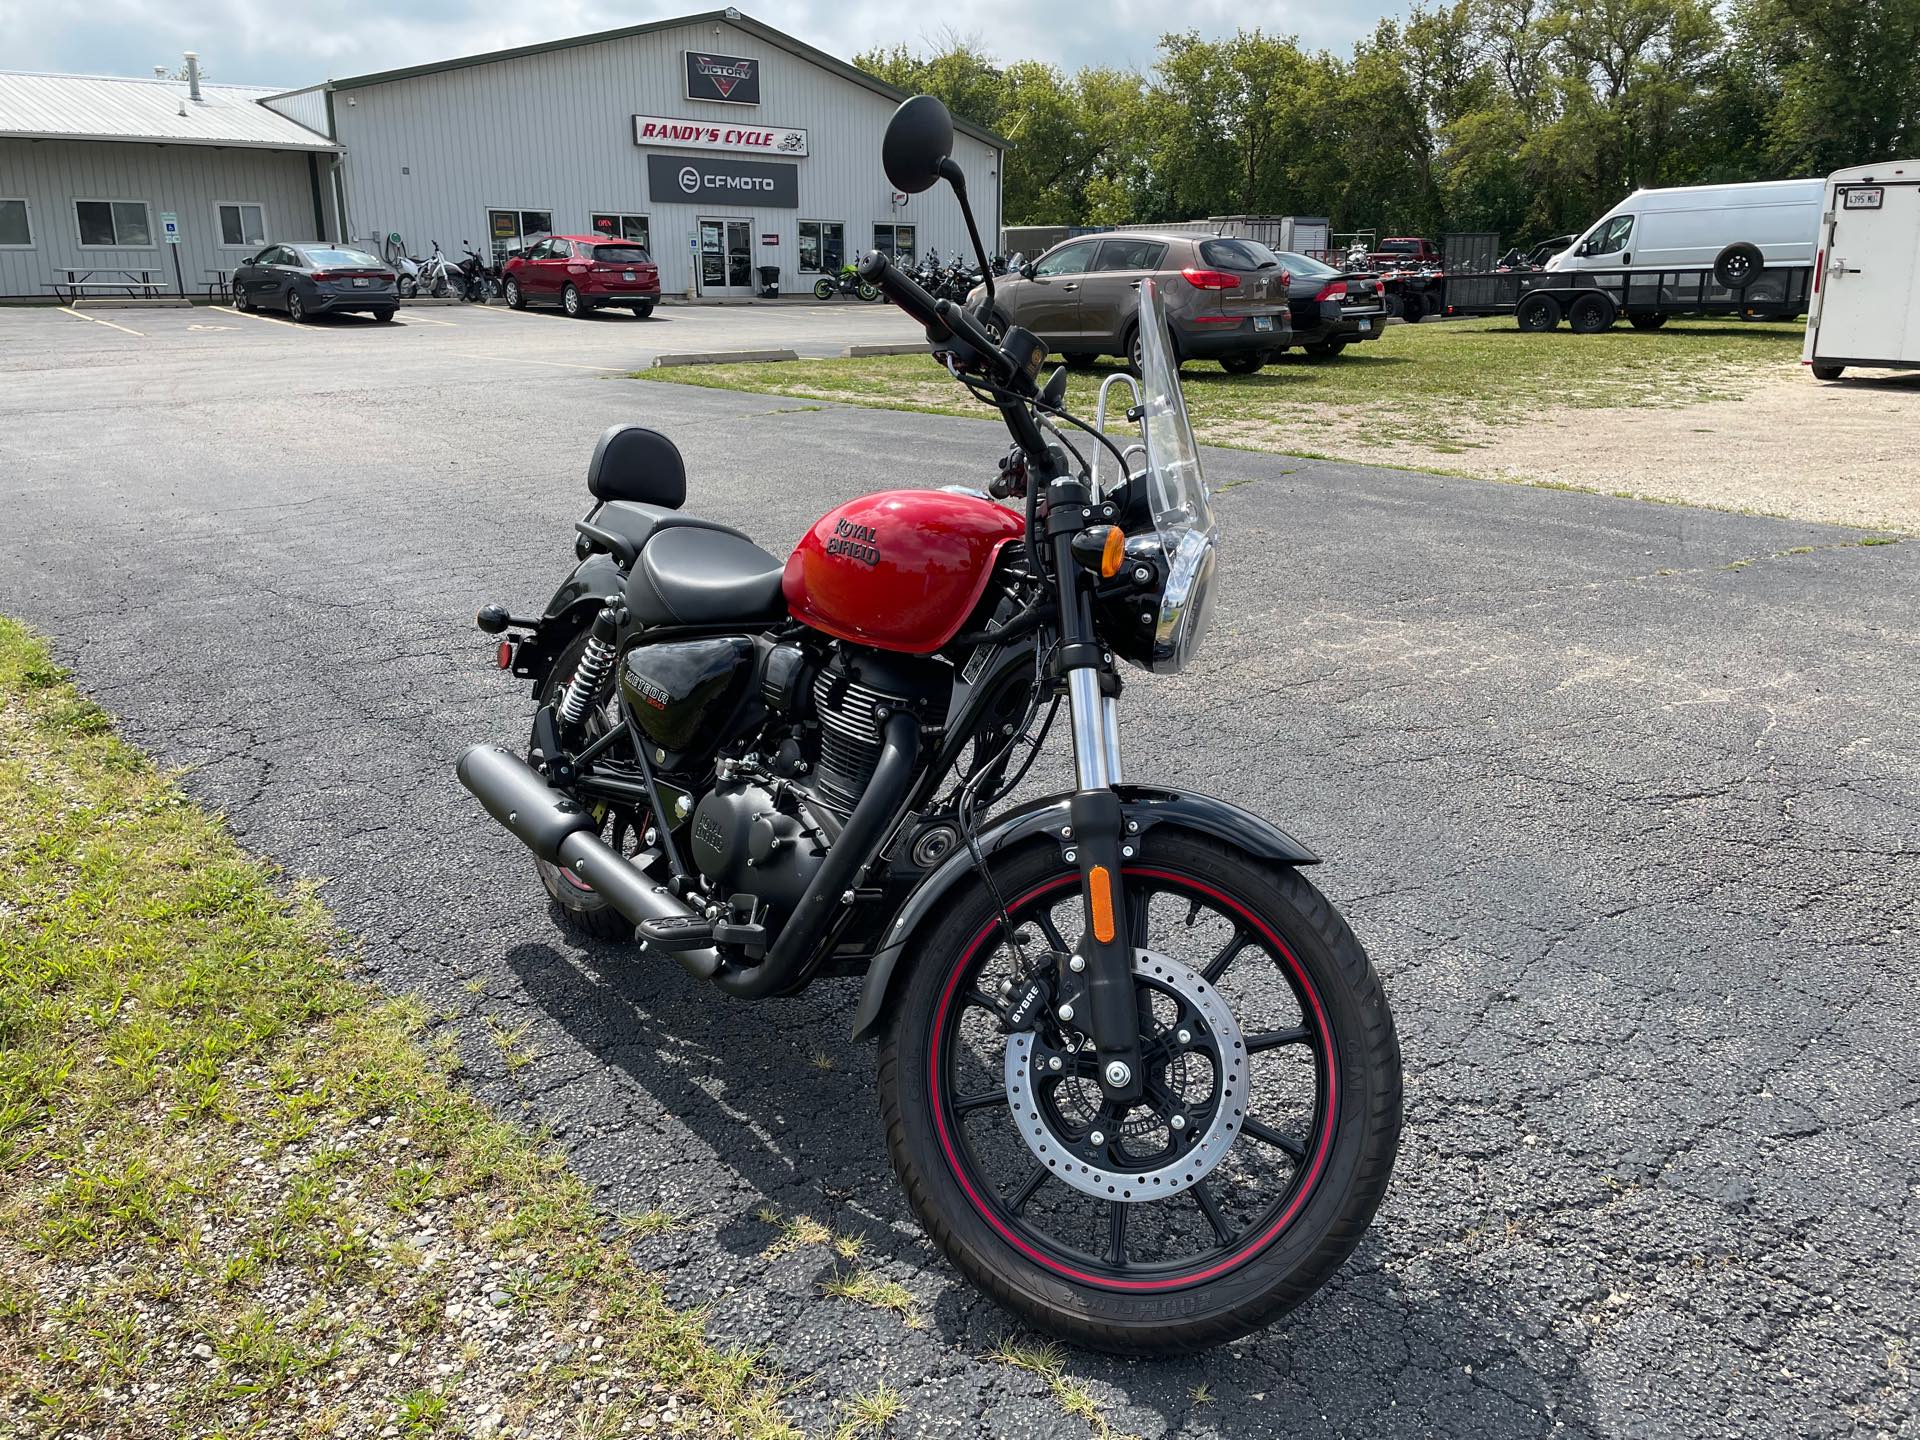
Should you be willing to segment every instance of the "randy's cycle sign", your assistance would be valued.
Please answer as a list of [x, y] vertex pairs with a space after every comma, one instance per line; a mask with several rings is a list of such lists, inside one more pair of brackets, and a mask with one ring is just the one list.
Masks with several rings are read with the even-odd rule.
[[649, 192], [654, 203], [730, 202], [741, 207], [798, 209], [798, 166], [699, 155], [652, 155], [647, 156]]
[[710, 52], [688, 51], [684, 53], [686, 69], [686, 94], [689, 99], [758, 106], [760, 102], [760, 68], [758, 59], [723, 55]]
[[643, 146], [708, 149], [783, 156], [803, 157], [808, 155], [808, 133], [804, 128], [771, 126], [757, 123], [720, 124], [674, 117], [634, 115], [635, 144]]

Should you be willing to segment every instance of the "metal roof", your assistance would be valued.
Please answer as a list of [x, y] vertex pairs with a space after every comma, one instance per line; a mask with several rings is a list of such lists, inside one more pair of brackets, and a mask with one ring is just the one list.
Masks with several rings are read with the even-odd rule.
[[277, 92], [267, 88], [202, 83], [202, 100], [190, 100], [184, 81], [0, 71], [0, 137], [16, 138], [97, 140], [306, 151], [335, 151], [339, 146], [258, 102]]
[[[909, 94], [831, 55], [732, 9], [681, 16], [507, 49], [329, 81], [328, 88], [337, 92], [577, 47], [598, 44], [695, 24], [724, 23], [895, 102], [909, 98]], [[955, 116], [955, 128], [1004, 151], [1010, 142], [993, 131]]]

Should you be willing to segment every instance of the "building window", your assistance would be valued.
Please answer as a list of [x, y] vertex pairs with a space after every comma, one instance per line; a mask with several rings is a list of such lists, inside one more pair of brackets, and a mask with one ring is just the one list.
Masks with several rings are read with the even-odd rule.
[[844, 227], [841, 222], [830, 222], [801, 220], [798, 227], [799, 251], [799, 270], [803, 273], [838, 274], [846, 265]]
[[146, 203], [142, 202], [91, 200], [74, 201], [80, 246], [94, 248], [154, 248]]
[[31, 225], [27, 201], [23, 198], [0, 198], [0, 248], [31, 248], [32, 242]]
[[525, 211], [514, 209], [498, 209], [488, 211], [490, 243], [493, 263], [497, 266], [513, 255], [522, 253], [538, 241], [546, 238], [553, 232], [551, 211]]
[[910, 224], [876, 224], [874, 228], [874, 248], [899, 262], [910, 263], [916, 259], [915, 226]]
[[249, 202], [220, 202], [216, 207], [221, 247], [226, 248], [256, 248], [265, 243], [266, 231], [263, 205]]
[[634, 242], [650, 252], [650, 226], [648, 216], [612, 213], [597, 213], [591, 216], [591, 227], [595, 234], [609, 238]]

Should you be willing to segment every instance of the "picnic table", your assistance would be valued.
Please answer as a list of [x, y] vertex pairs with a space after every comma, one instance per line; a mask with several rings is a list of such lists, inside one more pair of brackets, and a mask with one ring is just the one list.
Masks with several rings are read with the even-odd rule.
[[235, 271], [231, 268], [205, 267], [204, 272], [209, 278], [206, 283], [208, 301], [216, 303], [231, 299], [231, 278]]
[[55, 267], [63, 278], [48, 282], [58, 298], [64, 296], [64, 303], [71, 305], [85, 293], [112, 291], [148, 298], [161, 297], [165, 292], [162, 271], [157, 268], [105, 268]]

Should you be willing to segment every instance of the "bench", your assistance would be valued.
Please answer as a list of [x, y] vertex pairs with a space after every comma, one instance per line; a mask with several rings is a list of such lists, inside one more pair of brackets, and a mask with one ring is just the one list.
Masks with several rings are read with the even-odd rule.
[[[147, 269], [127, 270], [116, 269], [98, 270], [71, 267], [60, 270], [63, 278], [48, 282], [49, 288], [68, 305], [74, 304], [84, 293], [113, 292], [145, 298], [160, 298], [164, 293], [158, 270]], [[103, 276], [117, 278], [95, 278]]]

